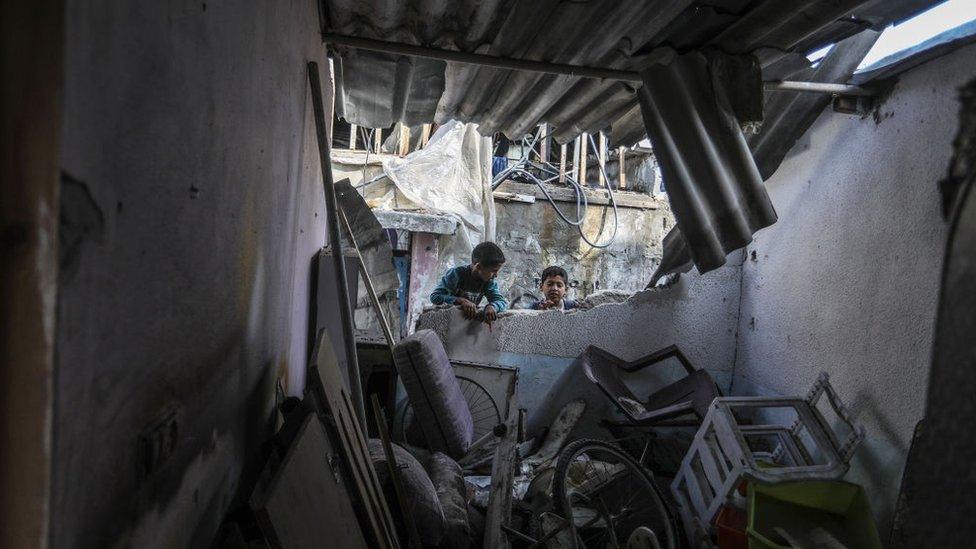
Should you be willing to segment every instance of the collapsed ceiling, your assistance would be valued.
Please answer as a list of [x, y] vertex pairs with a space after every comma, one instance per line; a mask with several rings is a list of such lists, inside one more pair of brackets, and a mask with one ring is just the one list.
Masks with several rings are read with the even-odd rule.
[[[880, 30], [936, 4], [938, 0], [662, 0], [623, 2], [616, 0], [405, 0], [325, 0], [323, 32], [510, 58], [635, 71], [648, 65], [648, 53], [658, 46], [669, 46], [681, 53], [709, 45], [733, 54], [754, 53], [760, 61], [765, 79], [781, 79], [797, 75], [817, 75], [804, 55], [868, 29]], [[454, 119], [479, 123], [483, 135], [500, 131], [512, 138], [520, 137], [542, 123], [548, 123], [557, 141], [566, 142], [579, 133], [610, 129], [613, 142], [622, 145], [632, 144], [645, 136], [636, 94], [639, 83], [504, 69], [341, 47], [334, 54], [337, 83], [336, 111], [341, 118], [361, 126], [386, 128], [398, 122], [410, 125]], [[846, 81], [851, 73], [833, 70], [832, 81]]]

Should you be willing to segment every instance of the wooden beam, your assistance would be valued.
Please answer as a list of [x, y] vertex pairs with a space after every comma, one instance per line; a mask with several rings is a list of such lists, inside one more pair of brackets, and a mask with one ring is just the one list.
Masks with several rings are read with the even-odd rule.
[[357, 125], [351, 123], [350, 127], [349, 144], [349, 150], [356, 150], [357, 132]]
[[580, 165], [580, 176], [578, 180], [580, 185], [585, 186], [587, 179], [587, 165], [588, 153], [589, 135], [585, 132], [580, 135], [581, 142], [579, 163]]
[[[0, 3], [0, 52], [4, 78], [0, 80], [0, 204], [0, 317], [0, 547], [37, 549], [49, 546], [49, 518], [54, 512], [58, 492], [50, 484], [56, 358], [59, 255], [60, 180], [59, 139], [61, 135], [65, 46], [65, 3], [52, 0], [29, 1]], [[95, 368], [77, 362], [77, 356], [61, 356], [67, 367]], [[82, 420], [76, 416], [68, 420], [76, 427]], [[73, 544], [65, 538], [60, 544]]]
[[560, 183], [565, 183], [566, 179], [566, 172], [567, 150], [567, 144], [560, 144], [559, 180]]
[[422, 148], [425, 147], [430, 137], [432, 126], [432, 124], [423, 124], [421, 132], [420, 140], [418, 148]]
[[626, 147], [618, 147], [619, 174], [619, 189], [626, 189], [625, 157]]
[[548, 124], [545, 123], [540, 126], [541, 135], [540, 154], [540, 160], [543, 162], [548, 162], [550, 150], [550, 143], [551, 141], [549, 137], [550, 128]]
[[518, 442], [516, 438], [518, 411], [517, 407], [511, 407], [504, 424], [506, 430], [500, 439], [492, 460], [491, 475], [491, 482], [485, 520], [485, 534], [483, 547], [502, 549], [507, 549], [511, 546], [507, 536], [502, 526], [509, 526], [511, 521], [512, 490], [517, 459], [517, 448]]
[[374, 131], [373, 147], [376, 154], [378, 154], [381, 152], [382, 142], [382, 129], [376, 128]]
[[605, 134], [601, 131], [599, 134], [598, 144], [599, 142], [598, 159], [598, 163], [601, 168], [599, 175], [599, 184], [602, 188], [606, 183], [605, 171], [607, 152], [607, 142]]
[[574, 140], [572, 178], [578, 182], [580, 181], [579, 174], [579, 161], [581, 136], [577, 136]]
[[410, 144], [410, 128], [403, 124], [398, 125], [399, 134], [398, 153], [401, 157], [409, 154]]
[[[614, 192], [614, 200], [618, 207], [625, 208], [648, 209], [658, 209], [662, 207], [663, 202], [647, 194], [629, 191]], [[507, 180], [495, 192], [534, 196], [537, 202], [547, 201], [545, 194], [534, 184], [528, 184]], [[553, 184], [545, 184], [546, 189], [553, 200], [572, 203], [576, 203], [576, 195], [574, 189]], [[589, 205], [608, 205], [609, 201], [605, 190], [590, 187], [584, 189]]]

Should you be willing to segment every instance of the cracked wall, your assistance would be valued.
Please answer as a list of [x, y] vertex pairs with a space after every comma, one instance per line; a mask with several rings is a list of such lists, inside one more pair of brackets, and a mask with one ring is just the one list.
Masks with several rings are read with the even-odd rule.
[[[596, 291], [610, 289], [634, 292], [644, 288], [660, 261], [662, 251], [661, 240], [675, 222], [666, 200], [656, 200], [651, 208], [618, 207], [617, 235], [613, 243], [606, 249], [593, 248], [582, 240], [576, 228], [562, 221], [547, 200], [537, 198], [534, 204], [496, 200], [496, 241], [505, 252], [507, 261], [498, 277], [499, 286], [511, 303], [527, 305], [542, 297], [538, 290], [538, 278], [542, 269], [550, 265], [563, 266], [577, 287], [570, 292], [570, 297], [583, 298]], [[601, 245], [608, 242], [613, 231], [614, 219], [610, 206], [590, 204], [582, 228], [591, 241]], [[575, 203], [558, 201], [557, 205], [570, 219], [575, 218]]]
[[[680, 277], [672, 285], [638, 292], [624, 302], [602, 304], [591, 309], [565, 313], [557, 311], [514, 311], [501, 317], [489, 331], [486, 325], [464, 320], [459, 310], [451, 308], [428, 311], [419, 318], [418, 329], [432, 328], [441, 338], [451, 359], [491, 362], [520, 368], [519, 392], [522, 407], [534, 409], [564, 368], [589, 345], [597, 345], [628, 360], [635, 359], [672, 344], [678, 345], [693, 364], [709, 371], [723, 390], [728, 390], [732, 375], [739, 304], [738, 299], [742, 253], [734, 252], [726, 266], [700, 276], [694, 270]], [[653, 377], [652, 367], [641, 375]]]

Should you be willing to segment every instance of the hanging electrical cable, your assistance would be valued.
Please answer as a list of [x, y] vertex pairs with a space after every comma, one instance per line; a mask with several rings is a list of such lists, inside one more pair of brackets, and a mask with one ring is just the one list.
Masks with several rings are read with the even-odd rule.
[[[541, 138], [550, 136], [542, 136], [542, 127], [536, 133], [526, 149], [524, 138], [522, 155], [514, 165], [508, 167], [493, 178], [492, 185], [492, 190], [498, 187], [507, 179], [516, 174], [523, 176], [537, 185], [551, 205], [559, 218], [564, 222], [576, 228], [582, 240], [593, 248], [604, 249], [612, 245], [618, 232], [619, 224], [619, 213], [609, 178], [606, 173], [603, 158], [599, 159], [599, 168], [603, 177], [608, 195], [608, 199], [612, 208], [614, 220], [613, 230], [610, 239], [605, 243], [600, 244], [593, 242], [584, 234], [582, 226], [585, 220], [588, 206], [585, 188], [572, 177], [566, 177], [566, 181], [574, 190], [576, 198], [576, 219], [572, 221], [558, 206], [546, 188], [546, 184], [558, 177], [558, 171], [547, 169], [548, 161], [543, 158], [540, 170], [557, 174], [543, 181], [524, 167], [529, 163], [528, 159]], [[590, 144], [594, 150], [599, 150], [592, 136], [588, 136]], [[585, 173], [582, 178], [585, 183]], [[589, 146], [583, 142], [584, 147]]]
[[[577, 227], [583, 240], [592, 247], [601, 249], [609, 247], [615, 240], [619, 226], [618, 209], [610, 182], [610, 180], [605, 171], [604, 160], [598, 153], [598, 165], [606, 187], [608, 195], [608, 199], [613, 209], [614, 223], [610, 239], [607, 243], [598, 245], [590, 241], [583, 233], [581, 225]], [[592, 135], [589, 135], [589, 141], [595, 151], [599, 151]]]
[[362, 181], [366, 180], [367, 169], [368, 165], [369, 157], [372, 147], [372, 142], [374, 135], [375, 129], [359, 128], [365, 131], [366, 151], [365, 158], [363, 164]]

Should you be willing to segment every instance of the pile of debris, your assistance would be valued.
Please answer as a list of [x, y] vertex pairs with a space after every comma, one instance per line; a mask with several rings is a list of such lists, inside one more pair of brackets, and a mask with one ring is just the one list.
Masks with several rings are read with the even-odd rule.
[[[422, 329], [394, 346], [394, 361], [406, 395], [390, 418], [372, 394], [373, 440], [359, 417], [326, 333], [321, 331], [304, 400], [286, 399], [280, 408], [282, 420], [263, 474], [249, 500], [249, 521], [237, 516], [223, 536], [224, 547], [308, 547], [325, 543], [349, 547], [625, 547], [794, 547], [865, 548], [882, 546], [864, 495], [859, 486], [840, 480], [863, 435], [823, 374], [805, 398], [724, 397], [708, 373], [694, 367], [677, 347], [671, 346], [634, 361], [625, 361], [592, 345], [555, 381], [540, 407], [531, 413], [517, 406], [518, 369], [494, 365], [450, 361], [436, 333]], [[644, 399], [629, 391], [625, 376], [672, 359], [683, 367], [683, 376]]]

